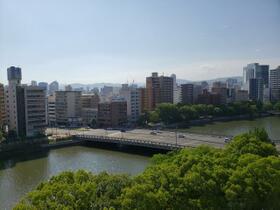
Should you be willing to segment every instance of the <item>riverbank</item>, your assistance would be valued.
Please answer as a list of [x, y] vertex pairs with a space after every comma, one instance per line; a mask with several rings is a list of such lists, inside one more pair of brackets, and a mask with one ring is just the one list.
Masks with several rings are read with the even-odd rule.
[[198, 126], [210, 124], [216, 122], [226, 122], [242, 120], [252, 120], [260, 118], [270, 117], [271, 116], [275, 116], [274, 114], [270, 113], [261, 113], [261, 114], [253, 116], [249, 115], [239, 115], [233, 116], [215, 117], [207, 117], [195, 120], [192, 120], [186, 123], [175, 124], [169, 125], [166, 126], [167, 129], [174, 128], [188, 128], [192, 126]]

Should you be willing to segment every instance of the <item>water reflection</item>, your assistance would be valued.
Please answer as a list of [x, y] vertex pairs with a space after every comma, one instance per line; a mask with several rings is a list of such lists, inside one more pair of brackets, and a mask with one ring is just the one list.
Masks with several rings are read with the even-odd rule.
[[106, 171], [112, 173], [126, 173], [134, 175], [140, 173], [149, 164], [149, 157], [124, 153], [113, 151], [77, 146], [78, 147], [72, 147], [53, 150], [48, 153], [41, 153], [14, 159], [11, 159], [1, 162], [0, 177], [0, 209], [2, 210], [9, 209], [25, 194], [36, 187], [41, 182], [60, 172], [67, 170], [72, 170], [85, 169], [97, 173], [102, 171]]

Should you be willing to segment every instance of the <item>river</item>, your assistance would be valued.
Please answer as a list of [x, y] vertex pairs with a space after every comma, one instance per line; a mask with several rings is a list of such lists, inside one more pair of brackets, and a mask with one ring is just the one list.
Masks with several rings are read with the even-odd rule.
[[[85, 169], [97, 173], [102, 171], [106, 171], [110, 173], [126, 173], [134, 175], [142, 172], [149, 163], [150, 158], [145, 156], [134, 155], [120, 152], [84, 147], [75, 146], [66, 148], [52, 150], [44, 154], [25, 157], [25, 159], [12, 159], [0, 162], [0, 210], [10, 209], [25, 194], [36, 187], [41, 182], [56, 174], [65, 170], [70, 170]], [[184, 129], [184, 131], [190, 132], [214, 134], [235, 135], [246, 132], [256, 127], [261, 127], [265, 128], [272, 139], [280, 140], [280, 117], [267, 117], [253, 120], [245, 120], [222, 122], [217, 122], [201, 126], [194, 126], [188, 129]]]
[[104, 171], [111, 173], [127, 173], [133, 175], [135, 175], [142, 172], [149, 163], [150, 158], [145, 156], [135, 155], [120, 152], [84, 147], [75, 146], [66, 148], [52, 150], [44, 154], [36, 155], [19, 159], [12, 159], [0, 162], [0, 210], [10, 210], [20, 198], [28, 192], [35, 188], [39, 183], [65, 170], [74, 170], [83, 169], [97, 173]]
[[269, 135], [271, 139], [276, 140], [280, 140], [280, 117], [266, 117], [262, 118], [257, 118], [253, 120], [241, 120], [235, 121], [219, 122], [215, 122], [213, 123], [200, 126], [194, 126], [187, 129], [185, 129], [182, 131], [200, 133], [211, 134], [230, 135], [234, 136], [248, 131], [255, 128], [265, 128]]

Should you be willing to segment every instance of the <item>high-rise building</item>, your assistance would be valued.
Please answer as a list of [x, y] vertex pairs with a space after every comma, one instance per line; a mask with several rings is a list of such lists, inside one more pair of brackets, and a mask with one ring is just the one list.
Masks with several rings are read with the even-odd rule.
[[193, 104], [194, 102], [194, 85], [192, 84], [182, 84], [181, 87], [181, 91], [182, 103], [187, 104]]
[[147, 89], [145, 88], [139, 88], [140, 94], [140, 100], [141, 106], [140, 104], [141, 110], [141, 114], [145, 113], [148, 109], [148, 105], [147, 94]]
[[175, 76], [175, 74], [171, 74], [171, 76], [169, 77], [173, 78], [173, 103], [175, 104], [180, 103], [182, 99], [181, 96], [181, 86], [177, 84], [176, 74]]
[[141, 90], [137, 88], [137, 86], [136, 85], [132, 85], [130, 86], [127, 84], [123, 84], [121, 89], [120, 91], [120, 95], [127, 103], [127, 117], [129, 122], [132, 123], [136, 123], [141, 113]]
[[243, 68], [243, 87], [245, 90], [249, 90], [249, 83], [250, 79], [260, 79], [264, 80], [262, 82], [265, 88], [269, 86], [269, 65], [261, 65], [258, 63], [251, 63], [253, 64], [248, 64], [247, 66]]
[[158, 76], [158, 73], [152, 73], [152, 76], [146, 78], [147, 101], [147, 107], [149, 111], [154, 110], [158, 104], [163, 103], [173, 103], [174, 95], [174, 87], [173, 83], [174, 79], [172, 77], [162, 76]]
[[99, 95], [95, 94], [82, 94], [81, 97], [81, 104], [82, 108], [90, 108], [97, 109], [98, 107], [98, 105], [100, 101]]
[[234, 101], [237, 102], [248, 101], [249, 99], [249, 94], [247, 90], [235, 90], [235, 92]]
[[92, 125], [92, 121], [94, 120], [97, 121], [98, 103], [99, 105], [100, 100], [99, 95], [95, 94], [83, 94], [81, 97], [82, 115], [83, 124], [86, 125]]
[[221, 103], [221, 96], [218, 94], [214, 93], [210, 93], [208, 90], [204, 89], [202, 94], [198, 95], [197, 103], [200, 104], [207, 104], [220, 105]]
[[8, 81], [8, 86], [6, 90], [6, 95], [5, 99], [6, 103], [6, 119], [9, 131], [13, 131], [17, 133], [18, 133], [18, 121], [17, 92], [17, 87], [21, 85], [21, 81], [22, 77], [21, 72], [21, 68], [12, 66], [7, 69]]
[[79, 91], [57, 91], [55, 95], [56, 99], [55, 98], [56, 104], [55, 102], [56, 114], [56, 124], [59, 125], [68, 126], [73, 127], [81, 125], [82, 121], [81, 104], [81, 92]]
[[38, 86], [42, 88], [47, 92], [48, 90], [48, 83], [46, 82], [40, 82], [39, 81]]
[[193, 93], [193, 103], [197, 103], [198, 101], [198, 96], [202, 94], [203, 92], [203, 87], [200, 85], [199, 84], [195, 84], [194, 86]]
[[252, 78], [249, 81], [249, 99], [253, 100], [254, 101], [263, 101], [264, 88], [263, 81], [262, 79]]
[[37, 81], [32, 80], [31, 82], [31, 86], [37, 86]]
[[226, 104], [227, 102], [228, 91], [226, 83], [218, 82], [214, 82], [212, 86], [212, 93], [220, 95], [220, 103], [222, 104]]
[[270, 76], [269, 78], [270, 82], [271, 98], [272, 101], [280, 101], [280, 65], [278, 68], [270, 70]]
[[54, 81], [50, 83], [49, 86], [49, 95], [53, 95], [55, 92], [59, 90], [59, 83], [56, 81]]
[[34, 86], [25, 86], [21, 85], [21, 80], [22, 76], [21, 73], [21, 69], [17, 67], [11, 67], [7, 69], [8, 77], [9, 84], [6, 91], [6, 99], [7, 123], [9, 131], [14, 131], [18, 136], [23, 137], [30, 137], [35, 136], [39, 134], [43, 134], [46, 127], [46, 111], [45, 90], [42, 88]]
[[56, 126], [56, 105], [55, 94], [51, 95], [49, 95], [48, 98], [48, 125], [54, 127], [52, 126]]
[[110, 101], [112, 102], [108, 102], [100, 103], [98, 106], [98, 125], [101, 127], [117, 127], [124, 126], [127, 122], [127, 102], [125, 101]]
[[6, 117], [5, 108], [6, 110], [5, 105], [5, 96], [4, 85], [2, 84], [0, 84], [0, 128], [1, 130], [4, 124], [5, 124]]
[[44, 134], [46, 127], [47, 118], [46, 101], [46, 92], [44, 88], [32, 86], [17, 86], [17, 104], [18, 126], [17, 133], [18, 131], [18, 136], [23, 137], [31, 137], [39, 135]]

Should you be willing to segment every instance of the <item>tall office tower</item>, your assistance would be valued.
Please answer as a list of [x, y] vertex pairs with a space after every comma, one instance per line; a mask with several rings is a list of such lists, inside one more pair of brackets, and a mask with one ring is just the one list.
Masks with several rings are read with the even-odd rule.
[[234, 88], [236, 84], [237, 86], [238, 82], [237, 79], [230, 78], [226, 80], [227, 89], [228, 88]]
[[44, 134], [46, 127], [47, 118], [46, 99], [46, 91], [44, 88], [36, 86], [25, 86], [17, 86], [17, 93], [18, 125], [18, 136], [23, 137], [31, 137], [39, 135]]
[[8, 86], [6, 91], [6, 95], [5, 99], [6, 103], [6, 115], [7, 113], [6, 119], [9, 130], [10, 131], [14, 131], [18, 133], [18, 109], [17, 104], [18, 106], [17, 99], [17, 87], [21, 85], [22, 74], [21, 73], [21, 68], [15, 67], [13, 66], [7, 69], [8, 82]]
[[269, 76], [270, 83], [269, 81], [270, 85], [271, 95], [271, 100], [275, 102], [276, 101], [280, 101], [280, 65], [278, 68], [270, 70], [270, 78]]
[[5, 108], [6, 110], [5, 105], [5, 93], [3, 84], [0, 84], [0, 130], [2, 129], [5, 123], [6, 117]]
[[121, 89], [120, 90], [120, 95], [127, 103], [127, 118], [130, 123], [135, 124], [139, 118], [139, 117], [141, 113], [141, 90], [137, 88], [137, 86], [136, 85], [132, 85], [130, 86], [127, 84], [123, 84]]
[[251, 63], [253, 64], [248, 64], [247, 66], [243, 68], [243, 87], [245, 90], [249, 90], [249, 83], [250, 79], [256, 78], [257, 79], [262, 79], [264, 87], [268, 87], [269, 85], [269, 66], [267, 65], [261, 65], [258, 63]]
[[21, 81], [22, 77], [21, 73], [21, 69], [16, 67], [11, 67], [7, 69], [8, 77], [9, 84], [6, 91], [6, 104], [7, 116], [6, 118], [9, 131], [15, 131], [18, 136], [23, 137], [30, 137], [35, 136], [39, 134], [43, 134], [46, 127], [46, 117], [47, 113], [46, 108], [46, 93], [44, 89], [36, 86], [25, 86], [21, 85]]
[[182, 99], [182, 103], [187, 104], [193, 104], [194, 102], [194, 85], [192, 84], [182, 84], [181, 87], [181, 93]]
[[125, 125], [127, 121], [127, 102], [125, 101], [113, 101], [109, 102], [99, 103], [98, 108], [98, 125], [101, 127], [117, 127]]
[[263, 81], [262, 79], [252, 78], [249, 81], [249, 99], [253, 100], [254, 101], [263, 101], [263, 97], [264, 89]]
[[196, 84], [194, 85], [193, 94], [193, 102], [194, 104], [198, 102], [198, 96], [203, 93], [203, 89], [201, 85]]
[[73, 127], [81, 125], [82, 121], [81, 112], [81, 92], [79, 91], [57, 91], [55, 95], [56, 99], [56, 104], [55, 102], [56, 110], [56, 121], [57, 125], [69, 126]]
[[212, 93], [214, 93], [220, 95], [220, 103], [222, 104], [226, 104], [227, 102], [228, 91], [226, 83], [218, 82], [214, 82], [212, 86]]
[[42, 88], [47, 92], [48, 90], [48, 83], [44, 82], [40, 82], [39, 81], [38, 86]]
[[264, 80], [263, 81], [264, 88], [268, 88], [269, 86], [269, 65], [259, 65], [259, 68], [257, 69], [255, 78], [260, 79]]
[[49, 95], [47, 99], [48, 101], [48, 125], [54, 127], [52, 126], [56, 126], [56, 111], [55, 94], [51, 94], [53, 95]]
[[174, 92], [173, 87], [174, 89], [173, 80], [175, 80], [171, 77], [163, 76], [158, 76], [158, 73], [152, 73], [152, 76], [146, 78], [147, 99], [148, 103], [147, 104], [148, 111], [154, 110], [158, 104], [163, 103], [173, 103], [173, 98]]
[[181, 85], [180, 87], [177, 83], [176, 76], [175, 74], [171, 74], [171, 76], [169, 77], [173, 78], [173, 103], [175, 104], [180, 103], [182, 99], [181, 98]]
[[31, 82], [31, 86], [37, 86], [37, 81], [32, 80]]
[[54, 81], [50, 83], [49, 86], [49, 95], [53, 95], [55, 92], [59, 90], [59, 83], [56, 81]]

